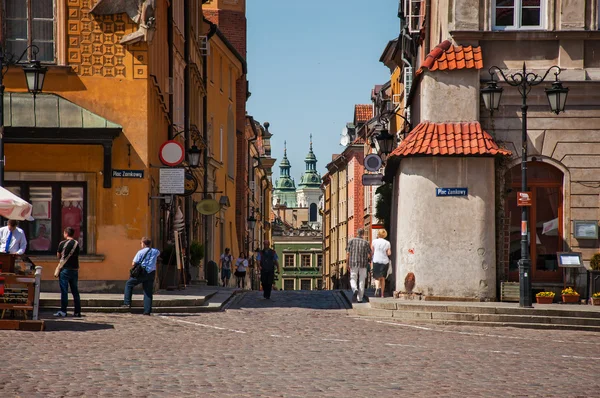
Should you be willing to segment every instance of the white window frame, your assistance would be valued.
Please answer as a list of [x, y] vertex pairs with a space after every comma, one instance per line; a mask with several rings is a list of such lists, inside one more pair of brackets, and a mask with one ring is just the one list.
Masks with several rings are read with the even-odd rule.
[[223, 125], [220, 126], [219, 135], [220, 142], [219, 155], [219, 160], [222, 164], [223, 160]]
[[[296, 265], [296, 258], [295, 254], [285, 253], [283, 255], [283, 266], [286, 267], [295, 267]], [[286, 256], [291, 256], [293, 260], [293, 262], [292, 266], [287, 265], [286, 258]]]
[[[312, 267], [312, 257], [313, 257], [311, 253], [301, 253], [300, 256], [300, 266], [303, 267]], [[304, 265], [302, 261], [303, 256], [308, 256], [309, 258], [309, 265], [307, 266]]]
[[[414, 33], [420, 32], [420, 28], [423, 20], [425, 7], [424, 0], [403, 0], [404, 14], [409, 32]], [[412, 8], [411, 6], [415, 3], [420, 3], [419, 14], [412, 14]], [[416, 23], [416, 28], [412, 28], [414, 23]]]
[[509, 26], [496, 26], [496, 4], [497, 0], [492, 0], [491, 17], [492, 30], [496, 31], [521, 30], [539, 30], [546, 29], [547, 25], [547, 17], [546, 13], [547, 7], [547, 0], [540, 0], [540, 25], [536, 26], [520, 26], [520, 23], [522, 15], [522, 0], [514, 0], [514, 7], [515, 11], [513, 21], [513, 25]]

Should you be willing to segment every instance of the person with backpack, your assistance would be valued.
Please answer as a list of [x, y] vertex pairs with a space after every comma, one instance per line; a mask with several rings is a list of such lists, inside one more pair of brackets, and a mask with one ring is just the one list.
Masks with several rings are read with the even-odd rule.
[[278, 272], [281, 273], [281, 269], [278, 260], [278, 255], [274, 250], [270, 248], [270, 244], [269, 240], [264, 240], [264, 249], [257, 254], [258, 267], [261, 274], [261, 281], [264, 299], [270, 300], [272, 288], [274, 282], [275, 272], [275, 266], [277, 266]]
[[222, 283], [223, 288], [229, 286], [229, 281], [231, 277], [231, 270], [233, 261], [233, 257], [230, 252], [230, 248], [226, 248], [224, 253], [220, 257], [220, 267]]
[[124, 299], [124, 304], [120, 307], [125, 308], [131, 308], [132, 295], [134, 287], [141, 283], [144, 295], [144, 315], [151, 315], [154, 284], [156, 272], [156, 264], [160, 251], [152, 247], [152, 240], [146, 236], [141, 239], [141, 249], [136, 254], [131, 265], [135, 268], [139, 268], [139, 274], [132, 274], [125, 286]]

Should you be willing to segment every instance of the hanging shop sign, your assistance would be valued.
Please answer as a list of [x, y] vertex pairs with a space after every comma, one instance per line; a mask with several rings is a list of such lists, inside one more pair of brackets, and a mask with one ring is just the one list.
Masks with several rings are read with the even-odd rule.
[[189, 196], [193, 194], [197, 191], [199, 184], [197, 179], [195, 178], [193, 174], [189, 173], [185, 173], [184, 192], [184, 196]]
[[376, 173], [378, 174], [363, 174], [362, 179], [362, 185], [365, 186], [380, 186], [384, 184], [383, 177], [384, 176], [380, 173]]
[[468, 196], [468, 188], [436, 188], [436, 196], [439, 197], [464, 196]]
[[113, 169], [112, 172], [112, 177], [115, 178], [130, 178], [143, 179], [144, 177], [144, 171], [142, 170], [125, 170]]
[[183, 195], [185, 192], [185, 169], [181, 168], [161, 168], [159, 174], [159, 190], [160, 194], [168, 194]]
[[176, 141], [170, 140], [162, 144], [159, 150], [159, 156], [160, 160], [163, 164], [167, 166], [174, 167], [180, 165], [184, 161], [185, 157], [185, 149], [180, 143]]
[[517, 192], [517, 206], [531, 206], [532, 204], [532, 194], [531, 190], [526, 192]]

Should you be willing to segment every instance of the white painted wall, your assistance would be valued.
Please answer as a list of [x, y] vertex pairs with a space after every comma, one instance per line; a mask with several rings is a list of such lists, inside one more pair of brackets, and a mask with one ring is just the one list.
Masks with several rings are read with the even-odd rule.
[[[399, 185], [394, 201], [396, 205], [395, 252], [396, 290], [404, 291], [404, 279], [409, 271], [415, 274], [416, 283], [414, 291], [433, 296], [445, 296], [496, 299], [494, 163], [493, 158], [458, 157], [415, 157], [402, 160], [394, 183]], [[436, 197], [436, 187], [468, 187], [468, 197]]]

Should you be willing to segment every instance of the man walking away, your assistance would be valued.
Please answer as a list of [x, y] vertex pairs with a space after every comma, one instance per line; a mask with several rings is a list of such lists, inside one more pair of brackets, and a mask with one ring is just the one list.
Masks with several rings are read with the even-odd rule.
[[125, 286], [124, 301], [122, 307], [129, 308], [131, 307], [132, 296], [134, 287], [141, 283], [143, 288], [144, 298], [144, 315], [150, 315], [152, 311], [152, 304], [154, 283], [156, 271], [156, 264], [160, 251], [157, 249], [151, 247], [152, 243], [151, 239], [144, 237], [141, 241], [141, 245], [142, 249], [138, 251], [133, 260], [132, 267], [137, 263], [141, 263], [143, 270], [142, 274], [136, 278], [132, 277], [127, 281]]
[[270, 248], [270, 244], [269, 240], [265, 240], [263, 250], [258, 254], [257, 258], [261, 275], [261, 282], [263, 289], [264, 299], [270, 300], [272, 287], [274, 281], [275, 271], [275, 266], [277, 266], [279, 272], [281, 275], [281, 269], [278, 260], [277, 252]]
[[223, 287], [227, 287], [229, 285], [229, 281], [231, 277], [231, 271], [233, 259], [229, 248], [226, 248], [224, 253], [220, 257], [220, 266], [221, 276]]
[[349, 241], [346, 249], [347, 255], [347, 264], [350, 271], [350, 283], [353, 294], [352, 299], [352, 303], [362, 302], [364, 294], [365, 285], [365, 281], [367, 273], [367, 268], [370, 261], [371, 250], [368, 242], [364, 238], [364, 229], [360, 228], [357, 232], [357, 237], [353, 238]]

